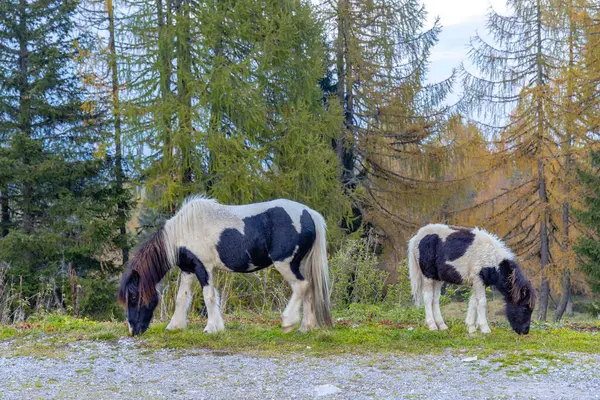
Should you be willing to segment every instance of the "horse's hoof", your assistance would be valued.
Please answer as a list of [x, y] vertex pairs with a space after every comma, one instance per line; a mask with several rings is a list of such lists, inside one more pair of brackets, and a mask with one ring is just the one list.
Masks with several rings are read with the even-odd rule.
[[483, 334], [487, 334], [491, 333], [491, 329], [488, 327], [482, 327], [484, 328], [480, 328], [480, 329]]
[[282, 327], [284, 333], [286, 333], [286, 334], [291, 332], [294, 328], [294, 326], [292, 325], [290, 326]]
[[437, 325], [433, 324], [435, 325], [430, 325], [428, 326], [430, 331], [437, 331], [438, 329]]
[[448, 330], [448, 326], [446, 324], [442, 324], [439, 326], [439, 330]]

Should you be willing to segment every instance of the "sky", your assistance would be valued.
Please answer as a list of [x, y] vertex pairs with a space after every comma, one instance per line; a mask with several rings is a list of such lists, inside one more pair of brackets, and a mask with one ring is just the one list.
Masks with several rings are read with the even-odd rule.
[[[503, 14], [507, 13], [506, 0], [422, 0], [428, 12], [429, 25], [433, 24], [435, 17], [439, 16], [442, 29], [438, 43], [434, 48], [431, 55], [428, 81], [437, 82], [446, 79], [451, 73], [453, 68], [458, 67], [463, 61], [468, 69], [472, 69], [467, 57], [469, 39], [478, 32], [485, 33], [486, 15], [492, 6], [495, 11]], [[460, 95], [455, 91], [448, 99], [450, 103]]]

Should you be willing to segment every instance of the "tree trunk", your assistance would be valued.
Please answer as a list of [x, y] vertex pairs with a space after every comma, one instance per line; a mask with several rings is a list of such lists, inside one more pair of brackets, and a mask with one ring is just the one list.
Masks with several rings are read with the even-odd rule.
[[176, 48], [177, 54], [177, 70], [179, 105], [179, 110], [178, 114], [179, 122], [179, 138], [178, 140], [182, 159], [181, 180], [184, 185], [185, 195], [190, 189], [189, 185], [193, 179], [192, 152], [193, 136], [190, 85], [192, 76], [191, 71], [190, 28], [190, 11], [189, 0], [182, 0], [176, 12], [177, 44]]
[[121, 139], [122, 135], [121, 128], [121, 112], [119, 98], [119, 86], [115, 40], [114, 8], [112, 0], [108, 0], [106, 6], [109, 24], [109, 65], [111, 72], [111, 79], [112, 109], [114, 124], [115, 162], [114, 168], [116, 191], [119, 199], [117, 212], [119, 221], [120, 238], [119, 243], [122, 248], [122, 260], [123, 264], [127, 263], [129, 258], [129, 247], [127, 241], [126, 222], [128, 205], [124, 195], [124, 175], [122, 163], [122, 150]]
[[9, 231], [10, 219], [10, 212], [9, 203], [8, 186], [4, 184], [0, 189], [0, 210], [1, 214], [0, 233], [0, 237], [4, 237], [8, 235]]
[[[162, 0], [157, 0], [158, 37], [159, 59], [159, 84], [161, 99], [161, 103], [163, 106], [168, 103], [171, 95], [171, 49], [168, 30], [170, 22], [170, 8], [168, 5], [165, 14]], [[173, 150], [172, 145], [172, 135], [171, 116], [163, 107], [160, 113], [163, 132], [163, 163], [165, 170], [169, 171], [172, 167], [171, 163]]]
[[[345, 39], [344, 26], [345, 24], [346, 0], [338, 0], [337, 17], [337, 31], [336, 54], [337, 82], [337, 94], [339, 103], [344, 113], [346, 112], [345, 79], [346, 44]], [[338, 157], [338, 164], [340, 168], [340, 178], [343, 183], [344, 177], [344, 153], [346, 130], [346, 119], [340, 128], [340, 133], [335, 146], [336, 153]]]
[[574, 91], [573, 72], [574, 64], [574, 52], [575, 28], [574, 17], [572, 14], [573, 6], [572, 2], [569, 2], [569, 18], [570, 22], [569, 37], [569, 66], [567, 78], [567, 108], [565, 132], [566, 136], [562, 145], [564, 160], [563, 191], [564, 196], [562, 218], [563, 235], [561, 246], [564, 267], [563, 268], [563, 280], [560, 300], [556, 310], [554, 320], [560, 321], [564, 313], [570, 298], [571, 290], [571, 284], [568, 257], [567, 253], [569, 249], [569, 203], [568, 198], [570, 191], [571, 143], [573, 136], [572, 130], [575, 126], [573, 93]]
[[[540, 226], [540, 247], [541, 275], [540, 296], [537, 315], [538, 320], [546, 320], [548, 303], [550, 292], [550, 288], [546, 270], [549, 260], [549, 244], [547, 228], [548, 216], [548, 200], [546, 191], [545, 170], [545, 163], [543, 159], [543, 150], [544, 116], [541, 94], [537, 94], [537, 112], [538, 146], [538, 165], [539, 195], [542, 211]], [[536, 61], [537, 67], [537, 73], [536, 84], [539, 90], [544, 86], [543, 78], [542, 61], [541, 8], [540, 0], [537, 0], [537, 57]]]
[[[19, 29], [20, 33], [19, 44], [19, 110], [19, 122], [20, 132], [23, 137], [23, 142], [28, 142], [31, 138], [31, 110], [28, 78], [29, 70], [28, 72], [27, 25], [27, 16], [26, 12], [27, 4], [25, 0], [20, 0], [20, 4]], [[33, 234], [34, 225], [33, 192], [32, 183], [26, 178], [23, 183], [22, 194], [23, 230], [26, 235]], [[24, 151], [22, 157], [22, 162], [26, 169], [30, 162], [30, 158], [28, 152]], [[24, 254], [26, 260], [30, 261], [33, 255], [29, 249], [25, 249]]]

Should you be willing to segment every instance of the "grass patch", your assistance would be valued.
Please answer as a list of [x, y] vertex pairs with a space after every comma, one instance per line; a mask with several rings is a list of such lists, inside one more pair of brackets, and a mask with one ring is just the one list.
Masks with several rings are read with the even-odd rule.
[[[600, 326], [592, 324], [586, 325], [586, 329], [575, 329], [562, 325], [540, 324], [533, 326], [529, 335], [519, 336], [502, 323], [492, 324], [492, 333], [488, 335], [478, 334], [468, 335], [464, 325], [456, 320], [450, 323], [450, 331], [432, 332], [415, 324], [387, 320], [339, 321], [332, 330], [319, 330], [308, 333], [283, 333], [278, 320], [261, 317], [241, 317], [229, 316], [226, 321], [226, 331], [208, 335], [203, 333], [204, 320], [192, 320], [186, 330], [171, 332], [165, 331], [166, 323], [154, 323], [144, 335], [133, 339], [137, 346], [149, 351], [160, 349], [200, 349], [211, 350], [219, 355], [241, 352], [269, 355], [299, 353], [314, 356], [325, 356], [347, 354], [405, 353], [414, 354], [438, 354], [448, 350], [484, 357], [501, 354], [505, 357], [496, 359], [500, 367], [508, 368], [519, 362], [543, 358], [540, 354], [548, 355], [572, 352], [600, 354], [600, 338], [597, 334]], [[108, 341], [129, 337], [125, 322], [100, 322], [63, 316], [51, 315], [15, 326], [2, 329], [2, 341], [11, 341], [10, 350], [11, 355], [29, 355], [43, 357], [60, 357], [66, 353], [70, 343], [77, 341]]]

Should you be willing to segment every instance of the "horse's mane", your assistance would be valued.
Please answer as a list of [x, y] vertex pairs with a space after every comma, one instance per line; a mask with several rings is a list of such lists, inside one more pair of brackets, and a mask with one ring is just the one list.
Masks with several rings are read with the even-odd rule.
[[165, 247], [164, 228], [160, 228], [154, 235], [141, 246], [129, 263], [122, 279], [119, 294], [119, 300], [122, 305], [125, 305], [127, 301], [127, 293], [130, 280], [136, 273], [139, 279], [139, 298], [145, 304], [149, 303], [153, 296], [156, 295], [156, 286], [162, 279], [172, 266]]
[[529, 295], [529, 305], [532, 310], [535, 306], [536, 300], [536, 295], [535, 290], [528, 279], [523, 275], [521, 270], [519, 266], [515, 263], [510, 279], [511, 279], [511, 284], [510, 293], [512, 297], [513, 303], [518, 304], [523, 300], [524, 294], [523, 289], [526, 288]]

